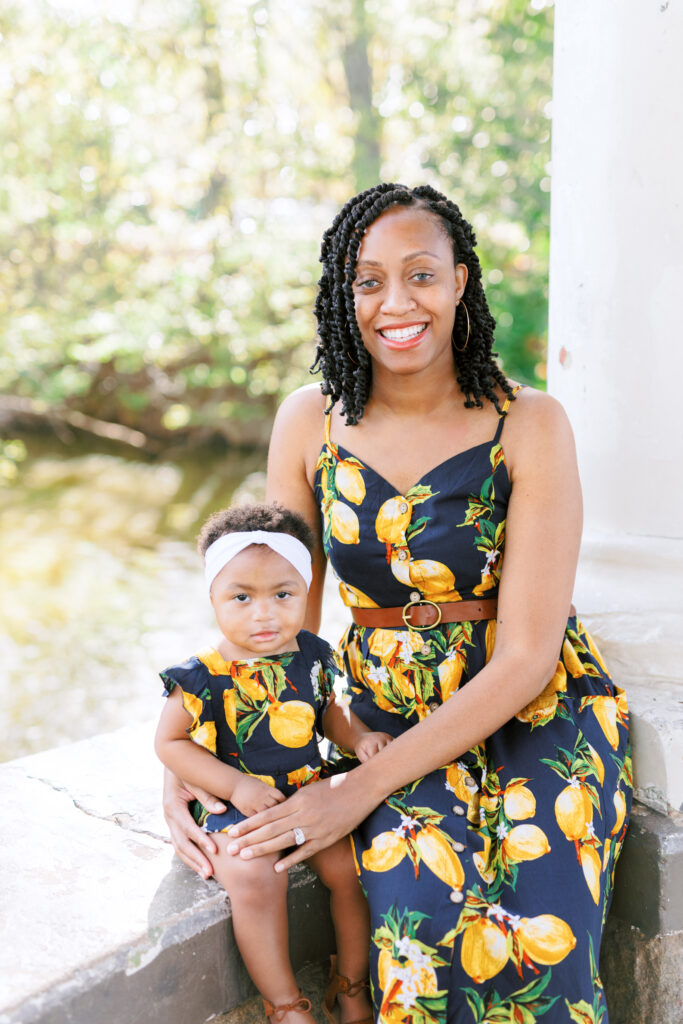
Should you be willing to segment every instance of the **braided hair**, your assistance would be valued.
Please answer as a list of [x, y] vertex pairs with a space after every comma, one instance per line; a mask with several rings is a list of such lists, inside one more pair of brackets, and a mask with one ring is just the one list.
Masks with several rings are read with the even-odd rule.
[[411, 189], [401, 184], [381, 183], [356, 195], [345, 204], [323, 237], [320, 258], [323, 268], [314, 310], [318, 325], [318, 342], [311, 372], [322, 372], [322, 393], [331, 397], [331, 405], [340, 400], [347, 424], [356, 424], [361, 417], [370, 395], [372, 380], [371, 359], [363, 344], [356, 320], [353, 288], [359, 251], [365, 231], [384, 212], [392, 206], [414, 206], [434, 214], [453, 244], [454, 262], [466, 264], [468, 277], [463, 297], [469, 317], [469, 340], [466, 317], [456, 316], [452, 337], [452, 346], [458, 385], [465, 396], [465, 408], [482, 407], [485, 397], [501, 412], [495, 389], [497, 384], [506, 395], [513, 397], [511, 386], [495, 361], [493, 349], [495, 321], [489, 310], [482, 283], [479, 260], [475, 250], [476, 240], [472, 227], [463, 217], [458, 206], [430, 186], [421, 186]]

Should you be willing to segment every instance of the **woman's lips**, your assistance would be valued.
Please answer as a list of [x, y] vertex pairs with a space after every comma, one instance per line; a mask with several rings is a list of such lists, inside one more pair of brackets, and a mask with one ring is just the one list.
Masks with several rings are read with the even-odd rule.
[[406, 325], [395, 325], [378, 328], [377, 332], [388, 347], [395, 348], [407, 348], [419, 342], [422, 338], [428, 326], [425, 321]]

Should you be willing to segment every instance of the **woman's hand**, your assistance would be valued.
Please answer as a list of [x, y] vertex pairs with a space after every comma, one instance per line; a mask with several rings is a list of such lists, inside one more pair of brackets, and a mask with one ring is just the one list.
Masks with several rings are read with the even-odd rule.
[[209, 858], [217, 853], [217, 848], [210, 836], [197, 825], [189, 811], [188, 804], [192, 799], [198, 799], [206, 808], [215, 813], [220, 813], [226, 810], [226, 805], [205, 790], [197, 786], [189, 786], [167, 769], [164, 774], [163, 801], [164, 816], [168, 826], [175, 853], [185, 864], [203, 878], [208, 879], [213, 873], [213, 866]]
[[247, 859], [290, 848], [295, 845], [294, 829], [301, 829], [306, 841], [276, 863], [275, 871], [284, 871], [332, 844], [347, 834], [366, 817], [378, 802], [367, 788], [357, 784], [355, 776], [357, 770], [308, 784], [276, 807], [260, 813], [232, 827], [227, 834], [234, 840], [228, 847], [228, 852]]
[[256, 778], [244, 775], [237, 782], [230, 796], [231, 804], [245, 816], [249, 817], [278, 804], [286, 799], [281, 791]]

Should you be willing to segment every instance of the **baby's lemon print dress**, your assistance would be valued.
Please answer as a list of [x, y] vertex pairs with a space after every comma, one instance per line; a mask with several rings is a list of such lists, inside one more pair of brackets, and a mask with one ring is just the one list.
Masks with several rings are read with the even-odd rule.
[[[188, 730], [190, 738], [226, 763], [277, 788], [289, 797], [301, 786], [316, 780], [327, 771], [318, 746], [318, 736], [323, 734], [322, 716], [340, 669], [338, 657], [327, 642], [303, 629], [296, 637], [299, 650], [257, 658], [226, 661], [215, 648], [205, 648], [183, 663], [165, 669], [161, 674], [166, 696], [179, 686], [185, 708], [192, 717]], [[224, 813], [210, 813], [196, 800], [192, 812], [207, 832], [224, 831], [246, 817], [229, 802]]]
[[[568, 620], [553, 677], [538, 697], [483, 743], [451, 763], [388, 797], [352, 835], [358, 869], [372, 911], [371, 972], [376, 1017], [380, 1024], [499, 1024], [608, 1023], [608, 1015], [597, 966], [602, 930], [610, 901], [615, 863], [626, 831], [632, 792], [631, 765], [627, 750], [628, 714], [624, 693], [611, 682], [597, 648], [574, 614]], [[443, 461], [403, 494], [330, 438], [330, 416], [316, 474], [316, 496], [321, 508], [325, 547], [347, 606], [365, 608], [402, 606], [419, 597], [438, 603], [496, 597], [504, 560], [506, 511], [511, 489], [500, 439], [510, 400], [506, 401], [495, 438]], [[351, 626], [342, 641], [351, 707], [369, 727], [398, 736], [432, 712], [477, 673], [491, 657], [495, 642], [495, 619], [446, 624], [425, 631]]]

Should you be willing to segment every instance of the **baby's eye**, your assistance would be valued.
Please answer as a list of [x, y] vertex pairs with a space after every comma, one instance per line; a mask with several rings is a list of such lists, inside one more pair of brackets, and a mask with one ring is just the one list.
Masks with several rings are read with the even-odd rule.
[[276, 597], [281, 600], [285, 599], [291, 596], [291, 593], [286, 591], [281, 591], [277, 593]]
[[241, 593], [234, 595], [234, 600], [235, 600], [241, 603], [244, 603], [249, 600], [249, 596], [244, 593]]

